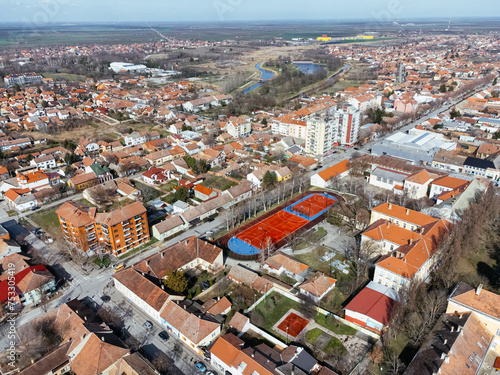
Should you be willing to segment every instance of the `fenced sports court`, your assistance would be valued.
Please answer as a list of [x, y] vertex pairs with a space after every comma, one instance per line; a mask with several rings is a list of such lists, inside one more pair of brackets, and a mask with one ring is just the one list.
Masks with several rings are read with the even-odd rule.
[[338, 201], [335, 197], [326, 193], [314, 193], [306, 196], [267, 217], [262, 220], [257, 219], [255, 223], [245, 228], [240, 232], [230, 238], [227, 243], [228, 247], [233, 253], [244, 256], [254, 256], [259, 254], [260, 250], [276, 244], [294, 232], [299, 230], [318, 218]]

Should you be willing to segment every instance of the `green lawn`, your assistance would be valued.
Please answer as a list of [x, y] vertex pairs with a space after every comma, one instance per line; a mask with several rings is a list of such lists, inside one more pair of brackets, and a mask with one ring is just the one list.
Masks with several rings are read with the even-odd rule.
[[149, 242], [146, 243], [138, 247], [119, 256], [120, 259], [125, 259], [136, 254], [141, 251], [150, 246], [158, 242], [159, 240], [153, 237], [152, 237]]
[[87, 77], [82, 75], [71, 74], [67, 73], [42, 73], [43, 77], [47, 78], [51, 78], [56, 81], [57, 80], [65, 80], [75, 82], [81, 81], [85, 81]]
[[312, 232], [309, 233], [305, 235], [304, 240], [297, 245], [296, 250], [302, 250], [306, 248], [311, 245], [317, 244], [326, 234], [326, 230], [322, 227], [319, 227], [316, 231]]
[[255, 307], [255, 310], [260, 313], [263, 317], [263, 328], [272, 333], [275, 334], [272, 330], [273, 325], [277, 323], [279, 319], [283, 317], [286, 312], [291, 309], [299, 310], [300, 308], [299, 303], [292, 300], [279, 294], [280, 293], [273, 292], [266, 297], [260, 304]]
[[100, 258], [96, 258], [95, 260], [94, 258], [94, 263], [98, 266], [102, 268], [104, 267], [108, 267], [110, 264], [110, 259], [108, 258], [104, 258], [101, 262], [101, 259]]
[[335, 351], [339, 351], [341, 353], [347, 354], [347, 350], [339, 339], [335, 337], [333, 337], [323, 349], [323, 351], [327, 354], [333, 354], [337, 352]]
[[346, 298], [340, 291], [338, 288], [335, 288], [329, 292], [320, 302], [320, 306], [326, 310], [330, 311], [337, 314], [341, 314], [343, 306], [342, 305]]
[[223, 191], [237, 185], [238, 184], [234, 182], [222, 177], [218, 176], [212, 176], [204, 181], [203, 184], [205, 186], [212, 189], [217, 189], [221, 191]]
[[60, 222], [58, 216], [55, 211], [56, 211], [58, 207], [57, 208], [36, 211], [35, 213], [30, 216], [30, 219], [52, 236], [53, 238], [57, 238], [61, 236]]
[[172, 180], [167, 183], [163, 184], [159, 186], [161, 190], [168, 192], [172, 191], [174, 188], [178, 186], [178, 181], [176, 180]]
[[322, 331], [318, 328], [314, 328], [306, 333], [306, 341], [311, 344], [315, 344], [314, 343], [319, 336], [321, 335]]
[[337, 334], [344, 335], [354, 335], [358, 332], [355, 329], [342, 323], [336, 319], [332, 315], [327, 316], [323, 314], [318, 314], [315, 319], [316, 323], [324, 327]]

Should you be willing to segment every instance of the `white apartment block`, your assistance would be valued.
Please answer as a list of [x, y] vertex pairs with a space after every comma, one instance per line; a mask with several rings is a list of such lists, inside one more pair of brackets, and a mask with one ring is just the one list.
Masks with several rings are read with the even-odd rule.
[[15, 84], [22, 85], [32, 85], [41, 83], [43, 81], [43, 77], [41, 75], [34, 73], [26, 73], [24, 74], [19, 74], [9, 75], [5, 77], [4, 78], [4, 82], [7, 87], [11, 87], [17, 85]]
[[316, 156], [322, 156], [327, 154], [332, 151], [334, 146], [341, 145], [350, 147], [357, 142], [360, 125], [360, 111], [348, 105], [339, 108], [335, 107], [331, 107], [323, 111], [311, 115], [307, 117], [306, 138], [306, 143], [305, 150], [308, 154]]

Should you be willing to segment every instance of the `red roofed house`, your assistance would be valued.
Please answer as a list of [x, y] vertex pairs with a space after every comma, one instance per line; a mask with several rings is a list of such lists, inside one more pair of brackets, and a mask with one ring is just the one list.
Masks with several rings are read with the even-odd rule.
[[349, 161], [350, 160], [346, 159], [326, 169], [311, 176], [311, 185], [319, 187], [324, 188], [328, 187], [332, 179], [338, 176], [340, 178], [345, 177], [349, 170]]
[[391, 312], [397, 300], [397, 293], [393, 290], [389, 288], [372, 281], [354, 297], [345, 308], [345, 319], [350, 322], [354, 323], [376, 332], [380, 332], [389, 324]]
[[29, 188], [22, 189], [10, 189], [5, 192], [4, 196], [10, 206], [14, 207], [17, 211], [22, 212], [32, 209], [38, 206], [38, 201], [35, 195], [31, 193]]
[[404, 183], [404, 190], [407, 194], [409, 198], [414, 199], [419, 199], [423, 198], [427, 196], [428, 188], [430, 184], [437, 176], [436, 175], [432, 175], [426, 170], [424, 169], [419, 172], [407, 178]]
[[154, 167], [150, 167], [150, 169], [142, 174], [143, 179], [146, 183], [153, 184], [158, 183], [162, 184], [169, 180], [168, 172], [165, 170], [161, 168]]
[[[54, 276], [48, 271], [44, 265], [37, 265], [26, 268], [14, 275], [15, 294], [15, 298], [18, 303], [24, 306], [32, 305], [39, 303], [43, 296], [41, 295], [51, 293], [55, 288], [56, 283]], [[5, 273], [2, 277], [2, 281], [0, 283], [0, 302], [4, 303], [4, 302], [8, 301], [9, 293], [12, 292], [9, 288], [9, 280], [3, 277]]]
[[194, 187], [194, 193], [195, 197], [203, 201], [213, 198], [217, 196], [217, 192], [200, 184], [199, 184]]
[[[442, 201], [447, 199], [445, 196], [446, 193], [451, 192], [462, 192], [470, 183], [470, 181], [448, 176], [446, 176], [435, 180], [431, 183], [429, 195], [431, 199], [441, 200]], [[441, 199], [445, 197], [446, 199]]]
[[32, 171], [24, 174], [18, 173], [16, 176], [20, 188], [25, 188], [34, 189], [42, 187], [49, 186], [49, 180], [47, 176], [44, 172], [40, 170], [35, 170], [37, 171]]

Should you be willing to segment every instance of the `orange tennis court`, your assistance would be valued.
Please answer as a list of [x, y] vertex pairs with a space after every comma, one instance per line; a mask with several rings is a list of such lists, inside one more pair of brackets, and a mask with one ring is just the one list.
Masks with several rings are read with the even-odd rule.
[[337, 202], [334, 197], [324, 193], [312, 194], [302, 199], [270, 216], [239, 233], [228, 241], [228, 246], [231, 251], [241, 255], [255, 255], [271, 244], [275, 244], [281, 240], [304, 226], [321, 215], [331, 206]]
[[309, 320], [303, 318], [292, 312], [278, 325], [277, 329], [282, 331], [293, 337], [297, 337], [304, 328], [309, 324]]

